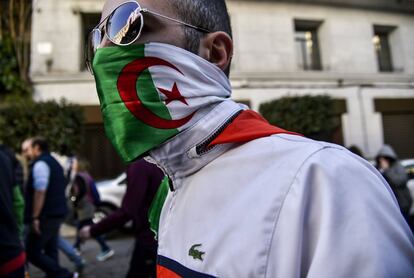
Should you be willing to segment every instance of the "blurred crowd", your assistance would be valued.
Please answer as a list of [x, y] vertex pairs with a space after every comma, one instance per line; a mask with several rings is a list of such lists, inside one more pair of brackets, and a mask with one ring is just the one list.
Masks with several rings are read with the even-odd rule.
[[[139, 160], [127, 168], [127, 190], [121, 208], [98, 223], [93, 223], [94, 214], [100, 203], [100, 196], [94, 180], [88, 171], [88, 162], [78, 158], [64, 145], [58, 153], [51, 153], [46, 139], [39, 137], [25, 139], [21, 146], [21, 155], [16, 155], [6, 146], [0, 145], [0, 207], [0, 220], [2, 228], [0, 232], [0, 277], [29, 277], [29, 263], [39, 268], [49, 277], [78, 277], [87, 263], [82, 257], [82, 244], [89, 238], [94, 238], [102, 251], [95, 257], [99, 261], [104, 261], [113, 256], [114, 252], [104, 239], [104, 234], [132, 220], [134, 225], [136, 241], [127, 277], [155, 277], [155, 267], [157, 244], [154, 233], [150, 229], [148, 212], [155, 194], [164, 182], [168, 187], [168, 181], [160, 169], [144, 160]], [[413, 199], [407, 187], [408, 177], [404, 168], [399, 162], [397, 155], [391, 146], [385, 145], [378, 153], [375, 159], [376, 167], [388, 183], [395, 196], [404, 217], [413, 230], [414, 223], [410, 210], [413, 204]], [[76, 221], [77, 234], [74, 243], [60, 236], [60, 227], [69, 213]], [[73, 272], [61, 266], [58, 259], [59, 249], [74, 265]], [[357, 147], [350, 147], [351, 151], [362, 157], [362, 153]]]
[[[96, 259], [102, 262], [112, 257], [115, 251], [105, 242], [104, 234], [114, 229], [121, 227], [132, 220], [135, 231], [136, 243], [127, 277], [155, 277], [155, 267], [157, 244], [154, 233], [150, 229], [147, 214], [153, 198], [164, 177], [162, 171], [155, 166], [143, 160], [139, 160], [127, 168], [127, 190], [121, 208], [98, 223], [94, 223], [94, 214], [101, 201], [99, 193], [94, 180], [90, 173], [87, 161], [76, 157], [65, 145], [57, 152], [50, 152], [47, 140], [41, 137], [27, 138], [21, 145], [21, 154], [15, 154], [7, 147], [0, 144], [0, 207], [0, 223], [6, 229], [0, 229], [0, 277], [30, 277], [30, 263], [42, 270], [49, 277], [79, 277], [87, 263], [82, 256], [82, 244], [92, 237], [100, 247], [101, 252], [96, 255]], [[73, 243], [61, 236], [60, 229], [65, 220], [74, 220], [77, 232]], [[70, 271], [59, 264], [58, 254], [60, 250], [73, 264], [73, 269]]]

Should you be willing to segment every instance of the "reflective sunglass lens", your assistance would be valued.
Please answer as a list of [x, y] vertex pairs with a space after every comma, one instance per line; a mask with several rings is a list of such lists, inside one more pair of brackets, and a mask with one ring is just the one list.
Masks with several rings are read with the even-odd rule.
[[92, 73], [92, 64], [96, 51], [100, 45], [102, 41], [102, 34], [100, 30], [98, 29], [94, 29], [90, 34], [88, 40], [86, 52], [86, 65], [88, 70]]
[[96, 52], [96, 51], [100, 45], [102, 41], [102, 32], [98, 29], [94, 29], [91, 34], [92, 36], [91, 38], [93, 51]]
[[143, 22], [142, 16], [140, 12], [140, 6], [135, 2], [129, 2], [122, 5], [115, 10], [108, 19], [106, 26], [107, 35], [113, 43], [120, 45], [126, 45], [132, 43], [139, 35], [141, 31]]

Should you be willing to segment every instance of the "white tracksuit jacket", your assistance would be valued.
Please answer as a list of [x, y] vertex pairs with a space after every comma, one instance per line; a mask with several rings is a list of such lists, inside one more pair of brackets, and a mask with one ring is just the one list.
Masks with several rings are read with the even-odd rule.
[[219, 105], [192, 128], [180, 134], [150, 154], [152, 158], [171, 178], [174, 191], [169, 192], [161, 214], [159, 233], [159, 266], [169, 271], [161, 277], [279, 277], [283, 278], [304, 277], [330, 278], [335, 277], [414, 277], [414, 239], [399, 210], [395, 197], [381, 175], [367, 162], [339, 146], [292, 135], [282, 134], [256, 139], [247, 143], [220, 145], [200, 155], [195, 149], [241, 108], [230, 100]]

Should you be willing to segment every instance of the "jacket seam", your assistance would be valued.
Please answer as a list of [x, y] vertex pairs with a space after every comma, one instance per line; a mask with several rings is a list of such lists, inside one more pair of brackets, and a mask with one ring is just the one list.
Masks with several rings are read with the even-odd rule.
[[286, 199], [290, 192], [294, 184], [299, 180], [298, 176], [301, 171], [306, 163], [315, 155], [323, 150], [330, 148], [334, 148], [331, 146], [323, 146], [323, 144], [321, 148], [316, 150], [307, 157], [301, 164], [295, 174], [284, 197], [281, 205], [274, 222], [270, 239], [268, 243], [266, 255], [265, 268], [264, 277], [267, 277], [268, 268], [271, 249], [272, 244], [280, 215], [285, 203]]

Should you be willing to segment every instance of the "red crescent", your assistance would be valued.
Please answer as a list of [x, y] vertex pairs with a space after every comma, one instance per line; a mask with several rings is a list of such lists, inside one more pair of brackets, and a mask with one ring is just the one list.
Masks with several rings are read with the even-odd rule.
[[160, 129], [173, 129], [181, 127], [189, 121], [194, 116], [195, 112], [184, 118], [175, 120], [169, 120], [161, 118], [153, 113], [152, 111], [145, 107], [139, 97], [137, 90], [137, 81], [142, 72], [152, 66], [167, 66], [183, 74], [180, 70], [170, 63], [162, 59], [154, 57], [146, 57], [134, 61], [125, 66], [118, 78], [117, 85], [118, 91], [122, 100], [130, 112], [138, 119], [148, 125]]

